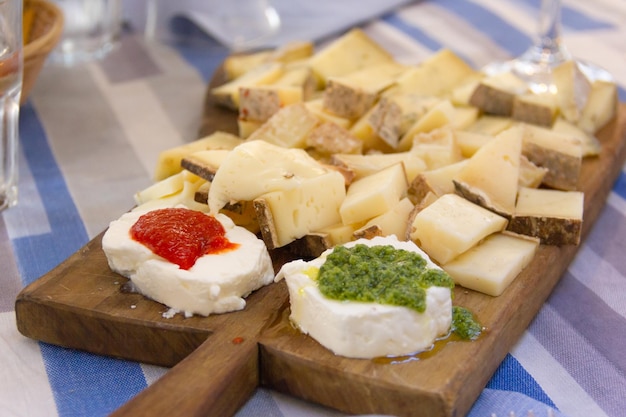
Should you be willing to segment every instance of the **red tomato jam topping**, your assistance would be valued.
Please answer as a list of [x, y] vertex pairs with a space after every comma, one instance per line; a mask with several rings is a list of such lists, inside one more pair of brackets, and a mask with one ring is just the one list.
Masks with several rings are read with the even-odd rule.
[[184, 208], [165, 208], [151, 211], [139, 217], [136, 223], [130, 229], [131, 238], [146, 246], [156, 254], [177, 265], [182, 269], [187, 270], [191, 268], [199, 258], [207, 254], [216, 254], [237, 248], [239, 244], [230, 242], [225, 236], [225, 229], [215, 217], [207, 215], [201, 212]]

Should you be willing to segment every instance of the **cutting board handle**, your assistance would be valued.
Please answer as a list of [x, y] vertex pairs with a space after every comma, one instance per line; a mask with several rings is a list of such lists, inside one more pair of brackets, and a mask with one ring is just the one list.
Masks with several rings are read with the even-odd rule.
[[238, 337], [228, 340], [209, 337], [202, 345], [155, 382], [117, 410], [110, 417], [173, 416], [197, 417], [216, 416], [232, 416], [253, 394], [259, 383], [258, 364], [258, 346], [256, 338], [245, 339]]

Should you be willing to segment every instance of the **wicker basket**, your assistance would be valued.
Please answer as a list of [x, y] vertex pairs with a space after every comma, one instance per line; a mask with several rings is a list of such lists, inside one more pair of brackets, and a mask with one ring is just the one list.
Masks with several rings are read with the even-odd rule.
[[63, 13], [57, 6], [46, 0], [24, 0], [23, 8], [24, 18], [24, 50], [23, 54], [24, 58], [23, 83], [22, 88], [21, 103], [25, 102], [29, 95], [48, 55], [54, 49], [61, 37], [63, 29]]

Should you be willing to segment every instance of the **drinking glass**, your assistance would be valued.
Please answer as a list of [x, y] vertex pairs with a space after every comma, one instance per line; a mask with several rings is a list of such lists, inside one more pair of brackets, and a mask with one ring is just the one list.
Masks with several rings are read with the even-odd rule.
[[538, 33], [532, 46], [520, 56], [508, 61], [491, 63], [484, 67], [483, 71], [490, 75], [506, 72], [511, 72], [527, 82], [531, 91], [536, 93], [555, 92], [556, 90], [551, 78], [552, 69], [569, 60], [574, 60], [580, 69], [587, 77], [592, 82], [596, 80], [613, 81], [613, 77], [604, 69], [594, 64], [573, 58], [561, 39], [561, 12], [562, 4], [561, 0], [542, 0], [538, 22]]
[[118, 39], [121, 26], [121, 0], [53, 0], [64, 12], [64, 28], [61, 40], [50, 56], [51, 61], [69, 66], [79, 63], [102, 58], [112, 50]]
[[17, 185], [18, 171], [17, 162], [19, 134], [18, 130], [19, 106], [21, 95], [23, 59], [22, 10], [22, 0], [0, 0], [0, 211], [13, 206], [17, 203]]

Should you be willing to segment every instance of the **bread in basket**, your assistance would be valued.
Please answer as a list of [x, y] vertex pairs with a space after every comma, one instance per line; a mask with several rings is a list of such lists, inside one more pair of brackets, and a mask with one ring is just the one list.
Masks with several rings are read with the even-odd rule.
[[24, 47], [23, 55], [24, 59], [23, 80], [21, 99], [21, 104], [26, 101], [47, 57], [60, 40], [62, 34], [64, 17], [62, 11], [54, 4], [46, 0], [24, 0], [23, 7], [23, 25]]

